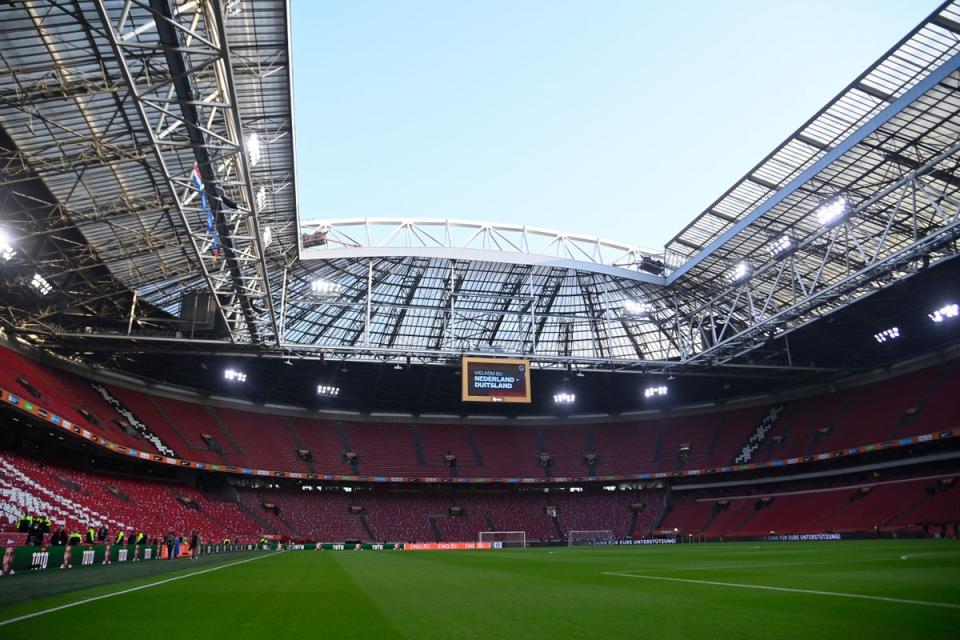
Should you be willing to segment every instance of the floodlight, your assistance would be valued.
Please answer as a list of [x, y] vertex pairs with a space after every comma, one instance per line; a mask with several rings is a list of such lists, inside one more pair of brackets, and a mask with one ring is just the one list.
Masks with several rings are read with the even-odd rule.
[[554, 402], [557, 404], [573, 404], [575, 401], [575, 394], [566, 392], [559, 392], [554, 395]]
[[752, 274], [752, 270], [750, 264], [745, 260], [739, 262], [734, 266], [729, 275], [730, 281], [733, 283], [739, 283], [749, 278]]
[[668, 387], [664, 385], [655, 386], [647, 387], [644, 391], [644, 397], [648, 399], [656, 397], [666, 396], [668, 392]]
[[317, 395], [325, 397], [337, 397], [340, 392], [340, 388], [336, 386], [330, 385], [317, 385]]
[[878, 343], [884, 343], [888, 341], [896, 339], [900, 337], [900, 327], [894, 326], [877, 333], [873, 336]]
[[256, 132], [253, 132], [248, 135], [246, 142], [246, 146], [249, 162], [251, 167], [255, 166], [260, 162], [262, 152], [260, 139]]
[[928, 316], [934, 323], [941, 323], [947, 319], [956, 318], [960, 312], [960, 308], [957, 303], [953, 303], [942, 307], [928, 314]]
[[844, 197], [837, 197], [837, 198], [824, 204], [817, 209], [815, 214], [821, 226], [827, 227], [839, 222], [846, 217], [849, 212], [849, 204]]
[[227, 369], [224, 373], [224, 378], [229, 381], [242, 383], [246, 381], [247, 376], [244, 372], [237, 370], [231, 369]]
[[318, 279], [311, 282], [311, 291], [314, 295], [324, 297], [337, 297], [341, 294], [342, 288], [342, 284], [320, 279]]
[[5, 261], [9, 261], [14, 256], [16, 252], [12, 245], [11, 240], [8, 235], [4, 230], [0, 229], [0, 260]]
[[652, 303], [629, 299], [623, 302], [623, 309], [627, 314], [637, 316], [651, 315], [654, 309]]
[[776, 258], [784, 255], [790, 252], [795, 246], [793, 239], [788, 235], [782, 235], [768, 245], [769, 252], [772, 258]]
[[236, 16], [240, 14], [242, 10], [241, 0], [228, 0], [225, 5], [225, 13], [229, 16]]
[[272, 242], [272, 230], [270, 226], [265, 226], [262, 228], [261, 235], [264, 248], [268, 247]]
[[51, 292], [53, 287], [45, 278], [38, 273], [35, 273], [32, 278], [31, 285], [38, 290], [41, 295], [45, 295]]
[[267, 193], [265, 187], [261, 186], [258, 190], [255, 197], [256, 203], [256, 209], [257, 213], [262, 213], [266, 206], [267, 197]]

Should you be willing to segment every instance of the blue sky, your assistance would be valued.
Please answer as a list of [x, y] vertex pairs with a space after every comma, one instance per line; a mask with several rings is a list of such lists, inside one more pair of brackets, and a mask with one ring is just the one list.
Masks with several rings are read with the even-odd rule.
[[849, 0], [693, 2], [494, 0], [471, 3], [459, 1], [293, 0], [293, 45], [300, 208], [303, 219], [355, 217], [458, 218], [520, 223], [594, 235], [657, 249], [940, 4], [930, 0]]

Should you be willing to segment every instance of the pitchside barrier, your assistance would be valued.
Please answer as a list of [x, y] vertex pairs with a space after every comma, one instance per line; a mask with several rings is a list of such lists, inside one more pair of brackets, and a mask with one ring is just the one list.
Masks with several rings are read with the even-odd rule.
[[288, 550], [330, 550], [335, 551], [358, 550], [371, 550], [375, 551], [386, 550], [402, 550], [404, 545], [401, 543], [355, 543], [346, 542], [342, 543], [318, 543], [307, 545], [298, 545], [296, 544], [288, 545], [284, 548]]
[[[137, 561], [150, 561], [168, 558], [165, 545], [76, 545], [74, 546], [9, 546], [5, 548], [0, 575], [40, 570], [78, 568], [97, 565], [109, 565]], [[205, 555], [255, 550], [261, 547], [251, 544], [202, 544], [200, 548], [201, 555]], [[190, 557], [189, 545], [181, 545], [180, 557]]]

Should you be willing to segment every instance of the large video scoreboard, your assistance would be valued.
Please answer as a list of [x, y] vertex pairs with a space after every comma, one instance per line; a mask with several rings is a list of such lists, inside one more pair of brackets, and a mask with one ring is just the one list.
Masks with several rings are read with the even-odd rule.
[[520, 359], [464, 357], [462, 361], [462, 400], [466, 402], [488, 402], [531, 403], [529, 360]]

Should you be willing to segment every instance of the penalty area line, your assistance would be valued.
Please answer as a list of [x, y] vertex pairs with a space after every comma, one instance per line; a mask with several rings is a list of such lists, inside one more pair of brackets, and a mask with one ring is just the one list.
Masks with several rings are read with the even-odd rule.
[[186, 574], [172, 577], [146, 584], [98, 596], [87, 598], [74, 602], [0, 621], [0, 627], [81, 605], [100, 600], [133, 592], [157, 586], [167, 583], [219, 570], [273, 556], [279, 554], [271, 554], [247, 559], [222, 565]]
[[960, 609], [960, 604], [924, 601], [889, 597], [805, 589], [749, 584], [733, 583], [704, 580], [699, 580], [658, 576], [640, 575], [618, 572], [602, 572], [602, 575], [642, 579], [705, 585], [747, 589], [782, 592], [838, 597], [905, 604], [954, 609]]

